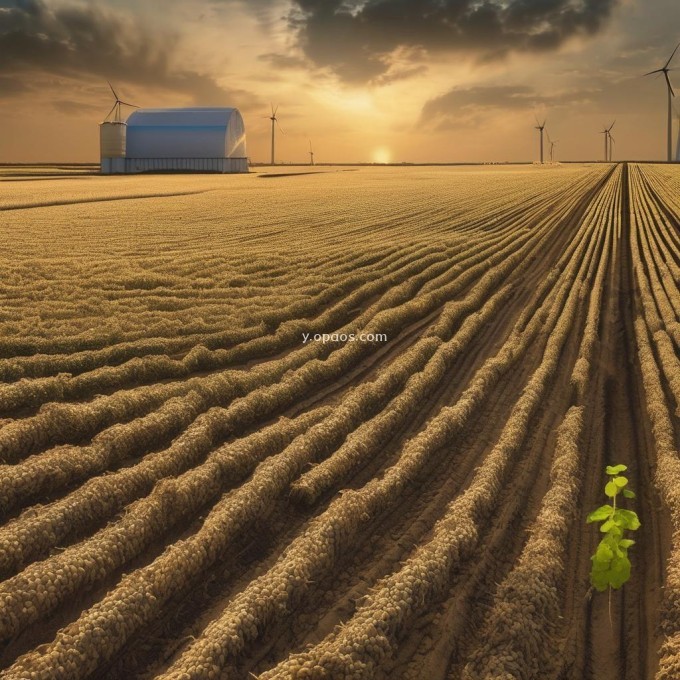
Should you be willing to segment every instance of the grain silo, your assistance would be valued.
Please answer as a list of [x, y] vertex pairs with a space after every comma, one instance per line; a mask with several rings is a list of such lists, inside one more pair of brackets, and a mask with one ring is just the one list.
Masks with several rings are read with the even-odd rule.
[[104, 147], [111, 148], [115, 146], [105, 122], [101, 125], [102, 157], [101, 173], [114, 172], [134, 173], [162, 171], [234, 173], [248, 172], [244, 123], [240, 112], [234, 108], [178, 108], [174, 109], [139, 109], [132, 113], [125, 124], [113, 123], [109, 125], [122, 125], [123, 153], [124, 161], [105, 162]]
[[100, 165], [102, 174], [121, 173], [125, 173], [126, 137], [126, 123], [121, 121], [104, 121], [100, 126]]

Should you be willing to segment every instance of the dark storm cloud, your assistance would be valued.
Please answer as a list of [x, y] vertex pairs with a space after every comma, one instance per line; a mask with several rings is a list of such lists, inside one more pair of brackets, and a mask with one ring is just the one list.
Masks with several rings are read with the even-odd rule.
[[254, 98], [249, 93], [221, 88], [211, 76], [192, 71], [173, 68], [170, 57], [177, 37], [150, 34], [147, 28], [91, 5], [79, 5], [51, 8], [42, 0], [18, 0], [0, 3], [0, 76], [15, 83], [23, 83], [32, 72], [80, 78], [86, 76], [161, 88], [189, 95], [202, 104], [251, 103]]
[[346, 81], [365, 82], [373, 80], [389, 70], [391, 53], [398, 48], [416, 48], [430, 52], [464, 52], [482, 59], [498, 59], [510, 52], [538, 52], [556, 49], [569, 38], [581, 35], [593, 35], [601, 29], [619, 0], [296, 0], [289, 22], [297, 34], [300, 47], [315, 65], [329, 68]]

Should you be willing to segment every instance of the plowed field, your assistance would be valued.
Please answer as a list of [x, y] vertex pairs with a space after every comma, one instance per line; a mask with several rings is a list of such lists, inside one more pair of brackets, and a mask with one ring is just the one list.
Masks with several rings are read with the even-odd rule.
[[[98, 176], [0, 172], [0, 679], [202, 679], [397, 679], [678, 680], [680, 674], [680, 166], [599, 164], [486, 168], [366, 168], [268, 176]], [[603, 502], [604, 465], [626, 463], [641, 527], [634, 537], [631, 580], [610, 596], [590, 589], [590, 559], [600, 535], [585, 516]]]

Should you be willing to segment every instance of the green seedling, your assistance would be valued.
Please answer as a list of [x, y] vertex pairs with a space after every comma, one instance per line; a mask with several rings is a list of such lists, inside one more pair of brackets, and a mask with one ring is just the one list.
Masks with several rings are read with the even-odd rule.
[[633, 540], [625, 537], [625, 531], [636, 531], [641, 525], [637, 514], [633, 511], [617, 507], [617, 499], [620, 495], [628, 499], [636, 498], [634, 492], [627, 488], [628, 479], [620, 474], [628, 469], [626, 465], [606, 466], [606, 473], [610, 478], [604, 490], [611, 503], [600, 507], [588, 515], [587, 523], [602, 522], [600, 530], [604, 535], [591, 559], [592, 563], [590, 579], [592, 585], [598, 592], [610, 591], [610, 621], [611, 619], [611, 589], [618, 589], [630, 579], [631, 565], [628, 555], [628, 549], [634, 544]]

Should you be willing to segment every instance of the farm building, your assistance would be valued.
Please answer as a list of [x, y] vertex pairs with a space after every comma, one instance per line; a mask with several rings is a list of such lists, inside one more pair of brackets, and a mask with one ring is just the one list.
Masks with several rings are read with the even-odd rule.
[[139, 109], [131, 114], [126, 122], [118, 121], [103, 122], [100, 126], [101, 170], [102, 174], [165, 171], [233, 173], [248, 172], [244, 123], [240, 112], [234, 108], [179, 108], [175, 109]]

